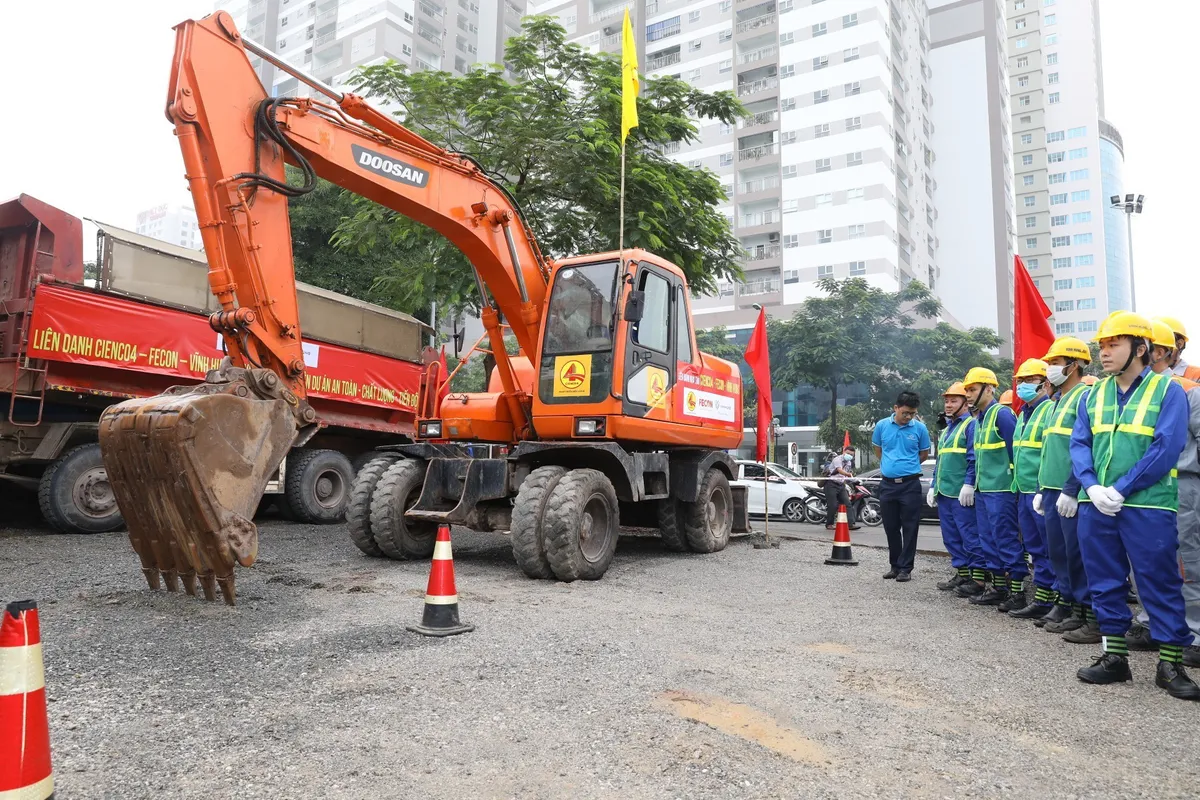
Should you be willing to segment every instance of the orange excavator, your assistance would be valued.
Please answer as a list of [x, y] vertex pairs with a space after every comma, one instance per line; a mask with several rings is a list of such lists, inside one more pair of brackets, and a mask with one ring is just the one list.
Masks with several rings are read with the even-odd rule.
[[[748, 530], [745, 490], [729, 485], [737, 470], [727, 451], [742, 443], [741, 387], [738, 366], [697, 351], [684, 274], [667, 260], [637, 249], [552, 260], [541, 252], [514, 198], [470, 157], [435, 146], [352, 94], [338, 92], [240, 35], [226, 11], [178, 25], [166, 110], [179, 140], [208, 262], [210, 287], [223, 308], [209, 317], [228, 354], [203, 384], [109, 407], [100, 423], [100, 442], [105, 464], [150, 588], [178, 588], [235, 603], [234, 568], [253, 564], [259, 547], [252, 517], [264, 487], [290, 448], [304, 446], [317, 418], [306, 399], [305, 365], [299, 326], [287, 202], [313, 188], [318, 175], [440, 232], [467, 256], [476, 274], [488, 351], [496, 361], [486, 392], [440, 394], [447, 377], [429, 363], [422, 386], [416, 443], [384, 449], [359, 472], [347, 520], [353, 542], [369, 555], [419, 559], [431, 555], [438, 523], [510, 532], [515, 558], [527, 576], [565, 580], [600, 578], [613, 560], [620, 524], [658, 527], [667, 548], [709, 553], [724, 548], [732, 530]], [[324, 99], [268, 97], [252, 66], [251, 54], [294, 76]], [[470, 457], [478, 444], [501, 445], [500, 457]], [[302, 185], [285, 182], [285, 161], [301, 169]], [[505, 350], [506, 330], [516, 339], [517, 356]]]

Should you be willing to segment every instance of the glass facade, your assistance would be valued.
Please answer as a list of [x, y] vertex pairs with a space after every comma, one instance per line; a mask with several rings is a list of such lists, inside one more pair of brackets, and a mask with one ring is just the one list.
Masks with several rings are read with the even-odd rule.
[[1124, 156], [1118, 145], [1104, 136], [1100, 136], [1100, 157], [1102, 172], [1104, 218], [1105, 264], [1109, 312], [1128, 309], [1131, 305], [1126, 212], [1120, 208], [1112, 208], [1108, 198], [1116, 195], [1124, 196], [1123, 164]]

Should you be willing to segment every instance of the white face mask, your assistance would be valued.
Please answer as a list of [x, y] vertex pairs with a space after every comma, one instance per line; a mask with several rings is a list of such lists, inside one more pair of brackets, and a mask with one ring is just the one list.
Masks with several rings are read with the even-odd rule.
[[1049, 382], [1055, 386], [1059, 386], [1066, 382], [1068, 376], [1067, 375], [1064, 367], [1053, 365], [1047, 367], [1047, 377]]

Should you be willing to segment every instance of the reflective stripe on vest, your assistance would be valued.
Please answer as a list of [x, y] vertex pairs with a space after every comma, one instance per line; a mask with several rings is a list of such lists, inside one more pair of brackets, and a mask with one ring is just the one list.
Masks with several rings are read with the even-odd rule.
[[1052, 411], [1054, 404], [1047, 400], [1043, 400], [1027, 420], [1022, 414], [1018, 419], [1013, 441], [1014, 451], [1014, 487], [1018, 492], [1030, 494], [1037, 492], [1043, 442], [1043, 429], [1046, 419]]
[[[1118, 410], [1116, 379], [1109, 376], [1095, 386], [1088, 400], [1088, 410], [1091, 417], [1093, 464], [1101, 486], [1110, 486], [1132, 469], [1145, 454], [1151, 444], [1162, 403], [1172, 381], [1156, 373], [1144, 379], [1127, 401], [1123, 409]], [[1173, 469], [1151, 487], [1134, 493], [1124, 501], [1124, 506], [1161, 509], [1174, 511], [1178, 509], [1177, 471]], [[1086, 499], [1086, 493], [1081, 492], [1081, 500]]]
[[1012, 465], [1007, 448], [1008, 444], [1000, 435], [996, 422], [997, 415], [1008, 409], [995, 401], [984, 413], [977, 427], [977, 432], [974, 442], [976, 460], [977, 490], [987, 492], [1012, 492]]
[[942, 434], [937, 455], [937, 494], [957, 498], [965, 480], [967, 466], [965, 432], [972, 421], [969, 416], [960, 420], [954, 428], [949, 428]]
[[1070, 441], [1077, 415], [1079, 402], [1082, 395], [1088, 392], [1087, 384], [1079, 383], [1065, 394], [1061, 396], [1054, 406], [1054, 421], [1044, 432], [1039, 475], [1039, 485], [1043, 488], [1062, 490], [1073, 469], [1069, 451]]

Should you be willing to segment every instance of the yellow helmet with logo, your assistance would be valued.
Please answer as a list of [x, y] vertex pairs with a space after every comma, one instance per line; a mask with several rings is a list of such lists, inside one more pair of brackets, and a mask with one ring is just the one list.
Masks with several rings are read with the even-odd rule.
[[1175, 341], [1175, 334], [1172, 328], [1165, 322], [1159, 319], [1151, 320], [1151, 328], [1153, 332], [1151, 340], [1154, 345], [1173, 350], [1176, 346]]
[[1038, 359], [1030, 358], [1023, 362], [1015, 374], [1015, 378], [1038, 377], [1047, 377], [1047, 365], [1045, 361]]
[[1123, 336], [1128, 336], [1145, 339], [1150, 339], [1154, 336], [1150, 321], [1145, 317], [1134, 312], [1124, 311], [1112, 312], [1102, 323], [1093, 341], [1101, 341], [1105, 339]]
[[1170, 328], [1174, 335], [1180, 337], [1186, 342], [1188, 341], [1188, 335], [1185, 327], [1177, 318], [1166, 316], [1161, 316], [1156, 319], [1164, 323]]
[[995, 374], [992, 370], [981, 367], [974, 367], [970, 369], [962, 382], [964, 387], [979, 384], [985, 384], [998, 387], [998, 381]]
[[1080, 339], [1073, 337], [1061, 337], [1056, 339], [1042, 359], [1044, 361], [1048, 361], [1052, 358], [1061, 357], [1080, 360], [1086, 363], [1091, 363], [1091, 354], [1088, 345]]
[[999, 403], [1002, 405], [1009, 406], [1011, 409], [1013, 398], [1013, 393], [1011, 390], [1007, 390], [1000, 396]]
[[943, 393], [943, 397], [956, 396], [966, 397], [967, 395], [962, 382], [955, 382]]

